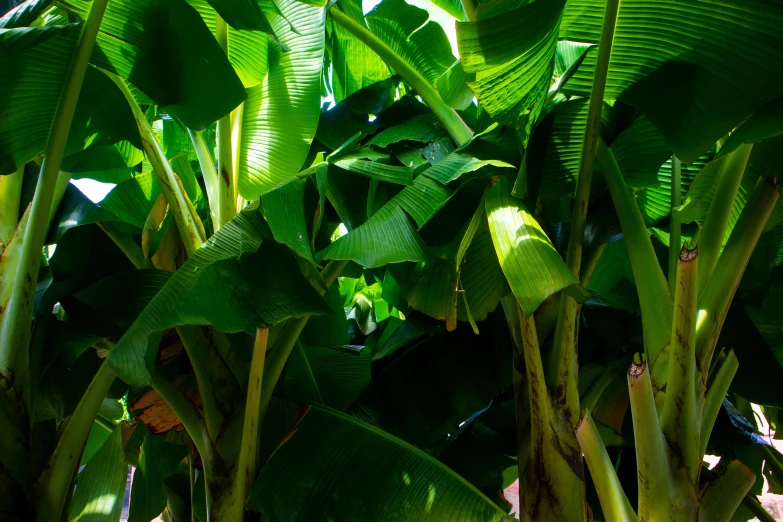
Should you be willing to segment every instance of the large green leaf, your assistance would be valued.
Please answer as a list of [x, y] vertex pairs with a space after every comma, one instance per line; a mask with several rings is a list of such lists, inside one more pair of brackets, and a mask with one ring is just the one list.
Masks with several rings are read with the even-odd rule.
[[458, 22], [457, 27], [457, 36], [463, 68], [468, 72], [479, 73], [478, 79], [469, 85], [484, 109], [495, 118], [512, 119], [528, 108], [533, 107], [532, 121], [536, 119], [536, 114], [543, 106], [544, 97], [550, 85], [560, 22], [565, 4], [564, 0], [537, 0], [520, 6], [518, 2], [509, 1], [481, 4], [477, 10], [477, 20], [472, 22]]
[[[269, 48], [269, 72], [260, 84], [248, 90], [248, 98], [244, 105], [239, 155], [238, 186], [240, 194], [247, 199], [254, 199], [292, 177], [301, 169], [316, 131], [320, 112], [320, 87], [323, 58], [325, 12], [323, 8], [291, 0], [277, 2], [285, 18], [275, 15], [272, 25], [282, 42], [291, 49], [284, 53], [278, 48]], [[294, 33], [286, 19], [296, 28], [298, 34]], [[264, 9], [272, 2], [266, 1], [261, 4]]]
[[[328, 43], [327, 51], [332, 63], [332, 85], [335, 102], [340, 102], [354, 93], [391, 76], [389, 68], [377, 55], [351, 33], [339, 24], [330, 23], [332, 31]], [[364, 17], [361, 0], [341, 0], [336, 4], [344, 13], [358, 23], [364, 23]]]
[[530, 316], [547, 297], [576, 282], [574, 275], [568, 268], [538, 223], [522, 202], [510, 195], [510, 184], [507, 178], [503, 177], [488, 191], [485, 201], [490, 230], [500, 264], [514, 294], [525, 315]]
[[0, 19], [0, 29], [7, 29], [19, 27], [25, 27], [31, 25], [34, 20], [39, 17], [43, 11], [47, 9], [53, 0], [28, 0], [21, 3], [3, 15]]
[[[264, 31], [256, 31], [238, 30], [230, 26], [228, 30], [229, 50], [228, 56], [232, 66], [246, 88], [252, 87], [261, 83], [268, 71], [269, 36]], [[186, 0], [197, 10], [204, 20], [209, 29], [216, 31], [216, 12], [206, 0]]]
[[76, 478], [77, 485], [68, 512], [68, 522], [74, 522], [96, 520], [119, 521], [123, 505], [127, 476], [127, 465], [124, 458], [122, 440], [122, 426], [117, 426], [109, 437]]
[[[657, 175], [659, 187], [643, 189], [636, 191], [637, 201], [641, 212], [647, 225], [653, 225], [671, 213], [671, 188], [672, 162], [669, 158], [660, 168]], [[714, 156], [713, 152], [708, 152], [689, 165], [681, 164], [681, 196], [684, 200], [693, 180], [699, 172]]]
[[411, 5], [402, 0], [384, 0], [364, 17], [370, 31], [400, 56], [430, 83], [433, 87], [441, 75], [456, 61], [445, 33], [437, 22], [428, 21], [429, 15], [426, 10]]
[[[0, 29], [0, 67], [3, 71], [4, 80], [0, 86], [0, 121], [4, 122], [0, 130], [0, 174], [11, 173], [43, 152], [80, 29], [78, 23], [65, 26], [7, 29]], [[105, 75], [91, 67], [87, 70], [66, 146], [66, 155], [78, 151], [90, 145], [109, 145], [122, 140], [128, 140], [140, 146], [138, 132], [130, 110], [121, 93]], [[18, 41], [13, 49], [7, 49], [7, 42], [23, 32], [35, 38], [27, 43]]]
[[276, 241], [287, 245], [295, 252], [307, 260], [313, 260], [313, 254], [304, 202], [304, 194], [308, 181], [304, 179], [294, 179], [261, 196], [262, 212], [274, 236]]
[[[229, 112], [246, 98], [244, 87], [219, 45], [197, 11], [183, 0], [114, 0], [108, 4], [91, 62], [126, 79], [155, 102], [190, 128], [201, 130]], [[85, 0], [67, 0], [59, 5], [85, 18], [91, 3]]]
[[160, 186], [155, 175], [151, 171], [136, 176], [119, 184], [107, 194], [105, 198], [100, 202], [100, 206], [112, 213], [122, 220], [143, 230], [146, 221], [161, 191]]
[[287, 398], [301, 403], [325, 405], [343, 411], [347, 409], [370, 382], [371, 349], [364, 347], [342, 347], [308, 346], [300, 343], [294, 350], [289, 358], [282, 384], [281, 393]]
[[263, 468], [250, 496], [247, 507], [261, 512], [273, 520], [304, 521], [318, 520], [365, 521], [369, 519], [380, 521], [402, 520], [417, 521], [433, 520], [500, 521], [511, 519], [485, 496], [443, 464], [399, 439], [354, 418], [331, 410], [313, 406], [306, 413], [293, 432], [278, 448]]
[[262, 241], [273, 239], [256, 203], [246, 208], [210, 239], [173, 275], [129, 328], [109, 355], [109, 363], [124, 380], [135, 385], [149, 385], [147, 344], [150, 334], [178, 324], [213, 324], [218, 330], [255, 332], [255, 328], [263, 324], [275, 324], [289, 317], [330, 312], [319, 295], [301, 275], [293, 258], [272, 242], [262, 246]]
[[403, 210], [392, 202], [384, 206], [363, 224], [340, 238], [318, 254], [319, 259], [348, 259], [353, 260], [367, 267], [376, 267], [391, 263], [407, 261], [423, 261], [427, 259], [427, 248]]
[[[719, 139], [764, 104], [783, 94], [783, 70], [777, 66], [783, 56], [783, 35], [778, 29], [783, 22], [783, 5], [757, 0], [740, 0], [729, 3], [716, 3], [703, 1], [683, 2], [676, 0], [626, 0], [621, 3], [616, 24], [605, 97], [623, 100], [640, 110], [664, 135], [680, 159], [687, 164], [696, 160]], [[572, 0], [567, 3], [559, 37], [582, 42], [598, 43], [605, 1], [597, 0]], [[565, 88], [565, 92], [587, 95], [591, 88], [596, 55], [592, 53]]]

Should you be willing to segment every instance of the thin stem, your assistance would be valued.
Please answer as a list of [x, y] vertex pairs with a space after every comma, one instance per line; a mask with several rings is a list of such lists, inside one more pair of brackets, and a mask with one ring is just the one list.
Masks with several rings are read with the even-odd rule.
[[[599, 140], [596, 152], [622, 228], [637, 288], [642, 314], [643, 335], [645, 352], [655, 371], [659, 372], [654, 363], [664, 348], [670, 342], [672, 311], [672, 299], [668, 284], [660, 267], [645, 224], [634, 195], [627, 186], [612, 152]], [[668, 366], [660, 366], [661, 375], [655, 374], [656, 383], [665, 379]]]
[[168, 202], [170, 211], [173, 215], [186, 251], [190, 257], [206, 240], [203, 225], [187, 195], [181, 187], [181, 183], [166, 158], [149, 123], [124, 80], [115, 74], [104, 71], [118, 86], [126, 98], [136, 120], [144, 150], [161, 186], [161, 191]]
[[676, 269], [677, 277], [675, 293], [673, 321], [671, 332], [671, 351], [669, 359], [667, 385], [661, 422], [661, 428], [669, 446], [673, 471], [682, 471], [689, 480], [692, 488], [696, 486], [700, 468], [699, 439], [699, 413], [696, 406], [696, 391], [695, 384], [696, 370], [695, 347], [696, 297], [699, 266], [699, 248], [689, 249], [686, 244], [680, 252]]
[[115, 379], [116, 375], [106, 362], [104, 361], [85, 392], [69, 420], [46, 467], [40, 477], [36, 487], [36, 521], [41, 522], [60, 520], [66, 497], [86, 441], [101, 405]]
[[768, 512], [766, 510], [755, 496], [749, 493], [742, 499], [742, 505], [751, 512], [751, 514], [761, 522], [777, 522], [777, 520]]
[[209, 344], [200, 326], [194, 325], [179, 325], [176, 329], [193, 368], [201, 400], [201, 406], [208, 433], [212, 440], [216, 442], [223, 424], [223, 416], [218, 406], [214, 388], [210, 375], [210, 364], [208, 356]]
[[475, 0], [461, 0], [461, 2], [467, 21], [475, 21], [476, 17], [476, 4]]
[[674, 154], [671, 159], [671, 198], [670, 231], [669, 253], [668, 276], [670, 291], [673, 295], [675, 291], [677, 264], [681, 246], [681, 219], [679, 211], [674, 210], [681, 205], [681, 162]]
[[[442, 99], [437, 90], [417, 71], [390, 47], [371, 32], [364, 26], [358, 23], [337, 9], [333, 8], [329, 10], [333, 21], [342, 26], [377, 54], [383, 61], [397, 72], [421, 97], [445, 127], [457, 145], [462, 145], [468, 142], [474, 134], [453, 108], [449, 107]], [[618, 0], [609, 0], [616, 3]]]
[[189, 467], [190, 496], [190, 504], [191, 522], [197, 522], [197, 518], [194, 506], [195, 481], [196, 479], [195, 475], [196, 471], [195, 464], [195, 457], [196, 453], [195, 446], [191, 441], [188, 445], [189, 449], [189, 457], [188, 461]]
[[217, 232], [222, 224], [220, 218], [219, 189], [218, 176], [207, 145], [203, 137], [202, 131], [196, 131], [188, 129], [189, 134], [197, 156], [206, 188], [213, 226], [213, 230]]
[[760, 179], [742, 211], [739, 218], [707, 284], [699, 296], [696, 341], [696, 352], [700, 370], [705, 373], [709, 366], [716, 343], [731, 301], [760, 236], [779, 197], [779, 191], [774, 179], [770, 178]]
[[205, 477], [207, 481], [225, 474], [225, 465], [214, 446], [200, 412], [194, 404], [171, 382], [163, 378], [155, 372], [151, 372], [152, 387], [165, 401], [180, 420], [193, 441], [202, 459], [205, 470]]
[[598, 431], [589, 412], [585, 410], [576, 429], [577, 438], [581, 447], [597, 492], [602, 509], [607, 522], [636, 522], [637, 518], [624, 491]]
[[141, 248], [133, 239], [129, 234], [123, 231], [113, 222], [102, 222], [97, 224], [128, 258], [136, 269], [149, 269], [153, 268], [151, 260], [145, 258], [144, 254]]
[[739, 364], [736, 356], [732, 350], [728, 350], [720, 355], [717, 359], [715, 365], [706, 394], [701, 416], [700, 437], [700, 458], [703, 458], [708, 445], [710, 436], [724, 399], [738, 368]]
[[228, 494], [224, 505], [225, 511], [220, 512], [219, 519], [229, 522], [243, 522], [245, 505], [256, 477], [257, 469], [256, 457], [258, 448], [259, 433], [261, 420], [260, 411], [261, 391], [269, 329], [265, 328], [259, 328], [256, 333], [251, 363], [239, 456], [233, 471], [231, 490]]
[[700, 520], [712, 522], [728, 522], [756, 480], [755, 474], [740, 461], [736, 460], [728, 464], [723, 474], [707, 485], [701, 499]]
[[643, 355], [636, 354], [628, 372], [628, 383], [634, 433], [637, 462], [637, 471], [639, 496], [637, 513], [640, 520], [661, 521], [669, 519], [670, 507], [668, 481], [668, 464], [654, 399], [648, 365]]
[[706, 217], [700, 226], [698, 239], [701, 252], [699, 285], [698, 286], [699, 294], [704, 288], [711, 275], [719, 257], [736, 197], [752, 148], [754, 144], [744, 144], [727, 155], [717, 159], [712, 167], [718, 169], [717, 174], [718, 178], [715, 190]]
[[236, 193], [234, 200], [235, 209], [234, 212], [237, 213], [244, 207], [244, 199], [238, 194], [239, 190], [238, 177], [240, 153], [242, 134], [242, 127], [244, 111], [244, 102], [231, 112], [231, 122], [232, 126], [231, 133], [232, 161], [232, 174], [233, 172], [232, 184]]
[[76, 106], [91, 55], [108, 0], [94, 0], [82, 29], [53, 121], [44, 154], [44, 158], [26, 229], [17, 273], [13, 279], [10, 300], [0, 319], [0, 374], [12, 382], [25, 407], [29, 411], [30, 396], [29, 383], [29, 352], [28, 347], [31, 331], [31, 321], [42, 248], [46, 235], [55, 188]]
[[[264, 369], [260, 399], [260, 409], [262, 418], [269, 404], [274, 390], [296, 342], [311, 316], [307, 315], [303, 317], [290, 319], [286, 322], [277, 338], [271, 351]], [[348, 260], [334, 260], [329, 262], [321, 273], [325, 285], [324, 289], [318, 289], [322, 296], [348, 263]]]
[[[584, 230], [590, 193], [596, 144], [599, 134], [600, 119], [619, 4], [619, 0], [607, 0], [604, 14], [592, 89], [589, 102], [587, 119], [580, 156], [580, 164], [566, 259], [566, 263], [578, 281], [580, 278]], [[557, 363], [548, 365], [547, 383], [551, 389], [561, 390], [559, 399], [564, 400], [573, 426], [578, 422], [580, 412], [577, 378], [578, 369], [576, 340], [579, 314], [581, 307], [573, 298], [561, 294], [559, 310], [551, 356], [551, 360]]]
[[[221, 117], [217, 124], [218, 174], [219, 172], [218, 183], [219, 222], [213, 222], [215, 232], [236, 215], [236, 198], [234, 178], [234, 165], [232, 153], [232, 138], [231, 113]], [[228, 24], [216, 13], [216, 39], [226, 55], [229, 55], [229, 35]]]
[[15, 172], [8, 175], [0, 176], [0, 253], [1, 255], [5, 245], [9, 243], [13, 235], [16, 230], [19, 219], [20, 203], [23, 178], [24, 178], [24, 164]]

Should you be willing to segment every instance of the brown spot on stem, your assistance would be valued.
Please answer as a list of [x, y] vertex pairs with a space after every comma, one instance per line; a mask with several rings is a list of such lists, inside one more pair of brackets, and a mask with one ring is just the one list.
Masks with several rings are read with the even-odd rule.
[[692, 249], [688, 249], [687, 245], [684, 245], [681, 250], [678, 257], [680, 263], [687, 263], [695, 260], [698, 256], [698, 246], [696, 246]]
[[642, 359], [639, 363], [637, 360], [634, 360], [629, 367], [628, 374], [630, 378], [639, 378], [643, 374], [646, 369], [646, 361]]
[[221, 165], [220, 172], [221, 177], [224, 183], [227, 187], [230, 186], [231, 182], [230, 176], [225, 165]]

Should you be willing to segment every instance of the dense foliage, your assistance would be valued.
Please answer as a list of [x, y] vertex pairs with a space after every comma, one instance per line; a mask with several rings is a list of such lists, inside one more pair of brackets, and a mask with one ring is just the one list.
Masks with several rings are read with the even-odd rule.
[[[366, 13], [360, 0], [6, 0], [0, 3], [0, 423], [0, 520], [119, 520], [131, 465], [129, 521], [224, 521], [513, 520], [502, 490], [519, 479], [521, 521], [771, 521], [757, 500], [765, 480], [774, 493], [783, 493], [783, 457], [758, 430], [760, 415], [774, 430], [783, 401], [783, 209], [776, 180], [783, 164], [783, 5], [762, 0], [415, 0], [383, 0]], [[96, 204], [70, 181], [88, 179], [113, 185]], [[704, 454], [720, 456], [711, 470]]]

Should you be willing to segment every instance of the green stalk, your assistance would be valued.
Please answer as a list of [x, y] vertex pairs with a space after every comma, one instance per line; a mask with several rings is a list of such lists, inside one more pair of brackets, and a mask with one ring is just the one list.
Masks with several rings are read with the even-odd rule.
[[710, 363], [717, 339], [737, 287], [765, 225], [779, 197], [779, 190], [773, 178], [761, 178], [746, 204], [739, 218], [707, 284], [699, 296], [696, 338], [696, 354], [700, 369], [705, 375]]
[[763, 444], [753, 444], [760, 452], [763, 456], [766, 462], [766, 466], [772, 469], [772, 470], [777, 477], [783, 476], [783, 464], [780, 462], [779, 457], [780, 453], [772, 446]]
[[189, 457], [188, 461], [189, 473], [190, 497], [191, 500], [190, 507], [191, 522], [197, 522], [197, 516], [193, 504], [195, 489], [195, 483], [196, 479], [195, 475], [196, 471], [194, 464], [195, 464], [195, 457], [196, 453], [194, 444], [190, 443], [188, 444], [189, 450]]
[[637, 512], [639, 519], [647, 522], [670, 521], [670, 501], [668, 480], [669, 470], [664, 447], [664, 441], [659, 424], [648, 365], [643, 355], [636, 354], [628, 372], [628, 384], [636, 450], [639, 499]]
[[231, 116], [232, 128], [231, 141], [233, 162], [232, 167], [233, 176], [232, 183], [236, 193], [234, 200], [235, 213], [240, 211], [244, 206], [244, 199], [238, 195], [238, 178], [240, 153], [242, 134], [242, 125], [244, 110], [244, 101], [233, 111]]
[[681, 245], [681, 219], [679, 211], [674, 210], [681, 205], [681, 162], [674, 154], [671, 159], [671, 198], [670, 231], [668, 274], [669, 285], [672, 296], [675, 292], [677, 266]]
[[687, 245], [681, 248], [676, 269], [677, 277], [675, 293], [673, 322], [671, 332], [671, 349], [668, 367], [668, 374], [661, 425], [662, 432], [669, 446], [672, 469], [678, 480], [683, 479], [689, 483], [681, 486], [695, 492], [701, 465], [701, 456], [699, 452], [699, 413], [696, 404], [696, 369], [695, 346], [696, 295], [699, 267], [699, 248], [688, 249]]
[[[599, 140], [596, 153], [609, 188], [618, 217], [621, 224], [627, 247], [637, 288], [642, 315], [642, 321], [645, 352], [654, 369], [657, 358], [670, 340], [672, 311], [672, 299], [668, 284], [660, 267], [645, 224], [634, 195], [627, 186], [617, 163], [611, 151]], [[660, 380], [656, 372], [656, 383]], [[662, 371], [668, 371], [663, 366]]]
[[[390, 47], [371, 32], [363, 25], [358, 23], [337, 9], [333, 8], [329, 10], [333, 21], [342, 26], [377, 54], [386, 64], [392, 68], [414, 89], [442, 123], [457, 145], [463, 145], [472, 139], [473, 133], [453, 108], [449, 107], [442, 99], [437, 90], [417, 71]], [[618, 0], [610, 0], [616, 3]]]
[[602, 509], [607, 522], [636, 522], [637, 518], [624, 491], [598, 431], [589, 412], [585, 410], [576, 429], [577, 438], [581, 447], [597, 492]]
[[584, 411], [591, 411], [595, 408], [598, 401], [603, 393], [614, 378], [615, 369], [613, 365], [604, 369], [602, 373], [593, 380], [583, 395], [581, 402]]
[[16, 230], [19, 219], [20, 204], [22, 185], [24, 174], [24, 165], [15, 172], [9, 175], [0, 176], [0, 255], [8, 243]]
[[145, 258], [142, 250], [128, 233], [122, 231], [118, 225], [114, 222], [102, 222], [97, 224], [128, 258], [136, 269], [149, 269], [154, 268], [150, 260]]
[[57, 180], [76, 106], [88, 64], [108, 0], [94, 0], [82, 29], [53, 121], [44, 154], [44, 159], [25, 231], [21, 254], [17, 272], [13, 279], [10, 300], [0, 319], [0, 374], [12, 382], [28, 412], [30, 399], [29, 380], [29, 360], [28, 347], [31, 330], [32, 313], [42, 249], [45, 238]]
[[761, 522], [778, 522], [769, 512], [767, 512], [755, 496], [751, 494], [747, 494], [742, 501], [742, 505], [751, 512], [751, 514]]
[[[566, 259], [567, 266], [579, 281], [581, 268], [584, 230], [590, 193], [596, 144], [599, 134], [600, 119], [619, 4], [619, 0], [607, 0], [604, 15], [592, 88], [589, 102], [587, 119], [581, 151], [579, 173], [573, 210]], [[560, 390], [560, 400], [564, 401], [569, 412], [572, 425], [576, 425], [579, 418], [579, 400], [577, 378], [578, 371], [576, 339], [579, 313], [582, 307], [572, 298], [561, 294], [551, 358], [551, 362], [548, 366], [547, 383], [552, 390]]]
[[526, 386], [525, 369], [523, 354], [522, 328], [520, 322], [520, 316], [516, 299], [512, 293], [500, 299], [513, 341], [512, 348], [512, 377], [514, 392], [514, 403], [516, 427], [516, 444], [518, 461], [518, 478], [522, 478], [529, 461], [530, 453], [528, 449], [530, 445], [530, 400]]
[[212, 381], [210, 377], [210, 364], [208, 356], [209, 342], [205, 337], [201, 327], [196, 325], [180, 325], [175, 328], [180, 338], [193, 368], [202, 403], [201, 407], [209, 436], [214, 441], [218, 439], [223, 423], [223, 416], [218, 405]]
[[723, 474], [707, 485], [702, 495], [699, 516], [699, 521], [710, 522], [728, 522], [755, 482], [756, 476], [752, 471], [736, 459], [728, 464]]
[[181, 183], [168, 162], [161, 148], [147, 119], [124, 80], [115, 74], [104, 71], [118, 86], [126, 98], [136, 120], [144, 149], [161, 186], [162, 192], [168, 202], [170, 211], [173, 215], [186, 251], [190, 257], [206, 240], [206, 236], [201, 222], [186, 194], [181, 187]]
[[[234, 177], [234, 168], [232, 150], [232, 136], [231, 113], [221, 117], [217, 124], [218, 176], [218, 190], [219, 222], [213, 221], [214, 230], [216, 231], [223, 226], [236, 215], [236, 199]], [[216, 39], [226, 55], [229, 55], [229, 32], [227, 23], [218, 15], [216, 15]]]
[[704, 221], [700, 224], [698, 240], [700, 248], [700, 272], [698, 290], [702, 292], [708, 281], [719, 258], [731, 213], [742, 178], [752, 149], [753, 144], [744, 144], [725, 156], [718, 159], [718, 178], [714, 194]]
[[[296, 342], [311, 316], [307, 315], [303, 317], [289, 319], [283, 327], [274, 344], [273, 348], [270, 352], [264, 369], [260, 399], [261, 419], [269, 404], [273, 392]], [[321, 273], [325, 284], [324, 289], [318, 289], [322, 296], [349, 262], [345, 260], [333, 260], [328, 263]]]
[[467, 21], [475, 21], [476, 17], [476, 4], [475, 0], [461, 0], [461, 2]]
[[257, 453], [261, 418], [260, 413], [261, 390], [269, 329], [265, 328], [259, 328], [256, 334], [251, 362], [239, 457], [232, 471], [231, 489], [227, 494], [218, 520], [229, 522], [242, 522], [244, 518], [245, 505], [256, 477], [257, 469], [256, 457]]
[[707, 390], [701, 416], [700, 437], [700, 458], [703, 458], [707, 448], [710, 436], [724, 399], [738, 368], [739, 364], [733, 350], [723, 351], [717, 359], [710, 380], [709, 386]]
[[69, 420], [46, 467], [40, 476], [36, 488], [36, 522], [46, 522], [60, 520], [61, 515], [70, 486], [88, 436], [101, 405], [115, 379], [116, 375], [106, 362], [104, 361], [80, 401]]
[[204, 468], [207, 513], [211, 513], [213, 505], [213, 492], [218, 492], [222, 490], [227, 479], [227, 471], [224, 463], [210, 437], [202, 416], [197, 407], [171, 382], [163, 378], [155, 372], [151, 372], [152, 387], [169, 406], [182, 423], [196, 447], [201, 457]]
[[217, 172], [211, 158], [208, 147], [203, 137], [202, 131], [195, 131], [188, 129], [189, 134], [196, 153], [204, 180], [207, 193], [213, 226], [213, 229], [216, 233], [222, 224], [220, 216], [221, 211], [219, 195], [219, 184]]
[[[530, 444], [518, 446], [518, 459], [520, 463], [519, 489], [526, 494], [520, 496], [520, 519], [539, 522], [582, 521], [586, 520], [584, 472], [581, 460], [581, 451], [572, 425], [565, 413], [550, 397], [550, 393], [546, 385], [538, 340], [533, 316], [526, 318], [517, 304], [523, 351], [530, 411]], [[529, 434], [517, 434], [524, 440]]]

